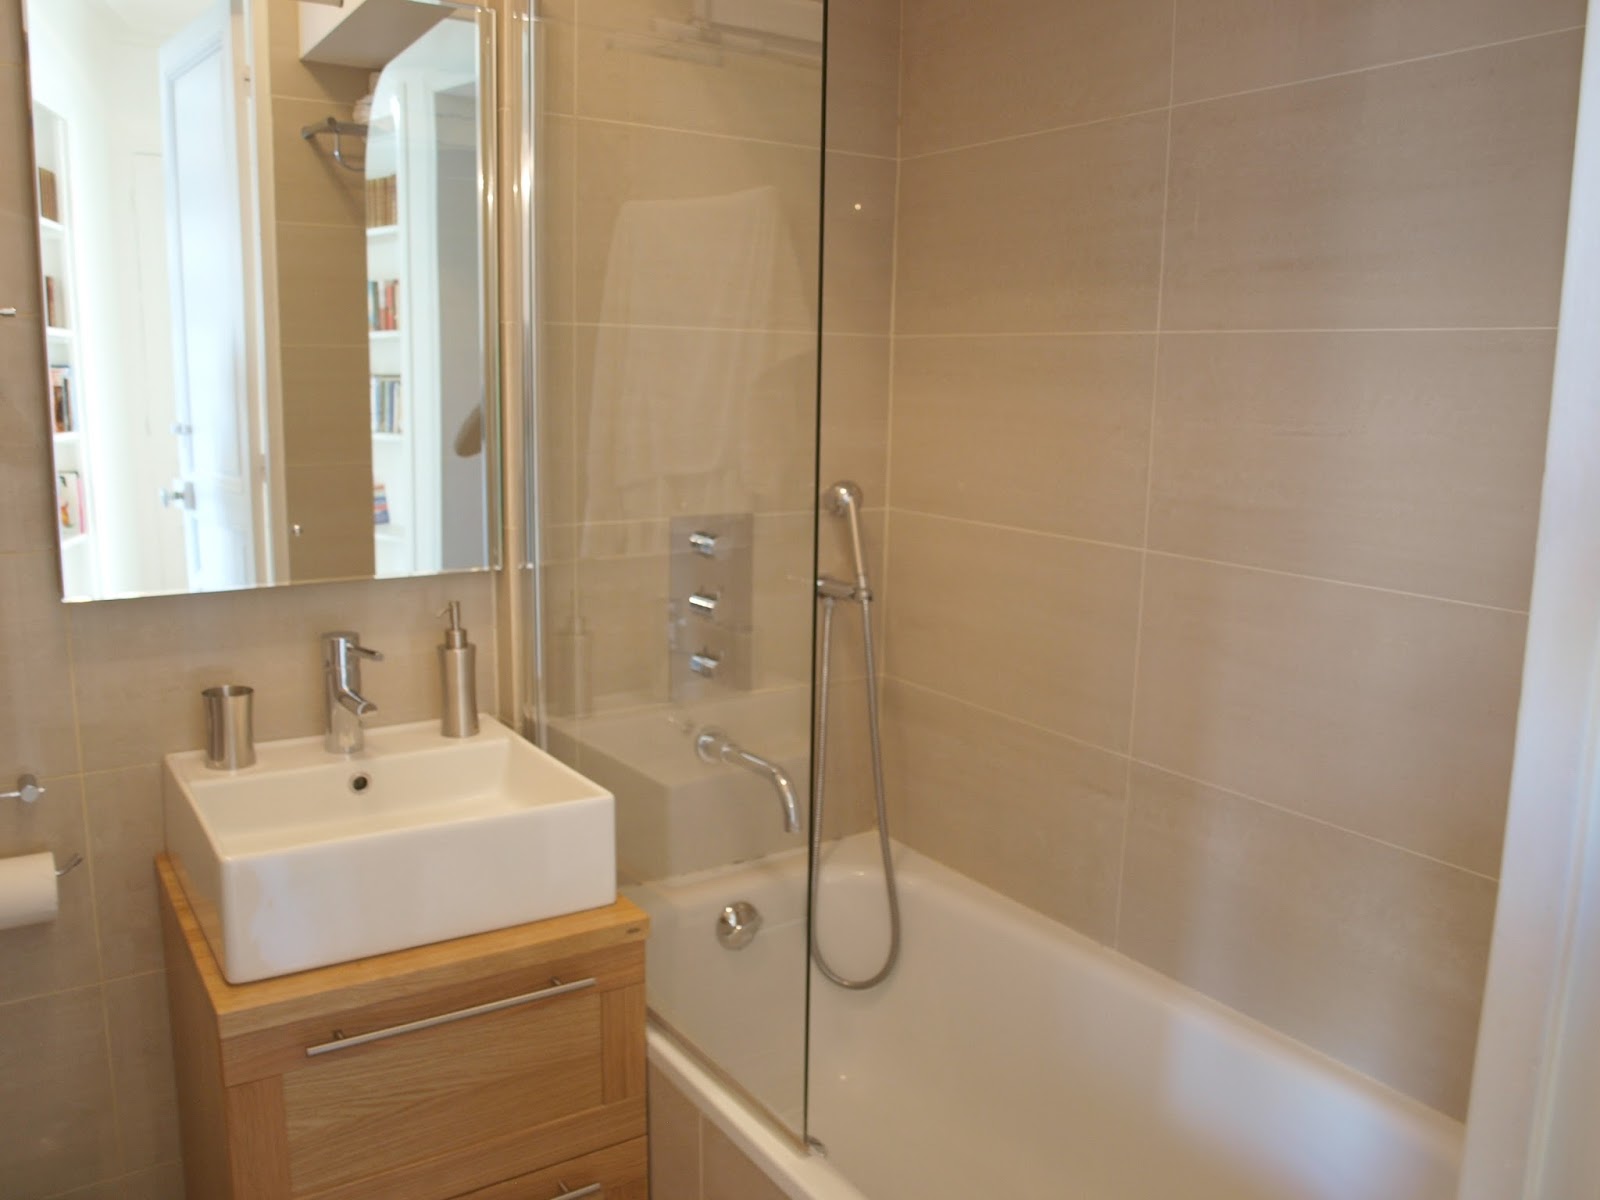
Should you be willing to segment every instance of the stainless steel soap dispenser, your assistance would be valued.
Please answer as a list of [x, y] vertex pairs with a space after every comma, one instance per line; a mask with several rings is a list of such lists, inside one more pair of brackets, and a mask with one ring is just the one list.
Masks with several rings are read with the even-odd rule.
[[441, 732], [444, 737], [461, 738], [475, 736], [480, 729], [476, 703], [475, 646], [467, 640], [467, 631], [461, 627], [460, 601], [451, 601], [438, 615], [449, 617], [449, 626], [439, 650], [442, 686], [442, 707]]

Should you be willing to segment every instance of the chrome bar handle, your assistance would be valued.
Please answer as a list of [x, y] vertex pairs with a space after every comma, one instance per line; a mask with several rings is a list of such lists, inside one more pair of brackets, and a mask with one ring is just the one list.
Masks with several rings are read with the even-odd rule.
[[336, 1030], [333, 1040], [308, 1047], [304, 1050], [307, 1057], [313, 1057], [508, 1009], [591, 988], [597, 985], [596, 977], [566, 983], [552, 980], [553, 986], [537, 991], [490, 1002], [348, 1037], [340, 1036]]
[[0, 800], [14, 799], [26, 804], [33, 804], [46, 793], [47, 789], [39, 784], [36, 777], [32, 774], [23, 774], [18, 777], [16, 790], [0, 794]]
[[553, 1200], [580, 1200], [580, 1198], [603, 1195], [605, 1185], [597, 1183], [574, 1191], [567, 1189], [565, 1184], [559, 1181], [557, 1185], [561, 1190]]

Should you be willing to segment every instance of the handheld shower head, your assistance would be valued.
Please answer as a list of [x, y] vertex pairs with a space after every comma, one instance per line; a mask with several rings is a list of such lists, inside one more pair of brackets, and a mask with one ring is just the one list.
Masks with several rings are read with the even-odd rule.
[[855, 566], [856, 586], [859, 594], [865, 597], [870, 595], [859, 520], [862, 501], [862, 491], [859, 485], [850, 481], [840, 481], [827, 488], [822, 495], [822, 507], [831, 515], [848, 517]]
[[823, 507], [831, 515], [842, 516], [853, 509], [858, 511], [862, 504], [862, 492], [859, 485], [850, 481], [841, 481], [825, 489], [822, 499]]

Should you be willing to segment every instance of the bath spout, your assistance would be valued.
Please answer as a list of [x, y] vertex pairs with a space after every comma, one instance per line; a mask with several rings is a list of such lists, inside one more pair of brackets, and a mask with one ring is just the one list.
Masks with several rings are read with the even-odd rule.
[[710, 763], [720, 762], [738, 766], [766, 777], [778, 793], [782, 807], [785, 833], [799, 832], [800, 822], [797, 795], [786, 773], [775, 762], [739, 747], [722, 730], [708, 727], [698, 731], [695, 740], [696, 751], [701, 760]]

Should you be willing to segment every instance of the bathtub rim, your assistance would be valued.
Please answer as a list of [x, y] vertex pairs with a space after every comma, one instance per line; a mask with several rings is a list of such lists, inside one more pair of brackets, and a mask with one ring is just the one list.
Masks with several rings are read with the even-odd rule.
[[710, 1121], [791, 1200], [869, 1200], [818, 1153], [782, 1132], [701, 1063], [653, 1013], [647, 1023], [647, 1055], [649, 1063], [693, 1102], [703, 1118]]

